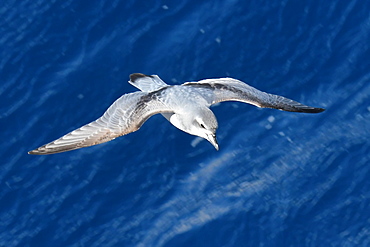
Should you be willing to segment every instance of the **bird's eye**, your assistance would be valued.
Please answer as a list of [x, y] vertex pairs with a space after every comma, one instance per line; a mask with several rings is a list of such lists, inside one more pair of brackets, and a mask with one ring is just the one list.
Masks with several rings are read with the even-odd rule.
[[200, 123], [200, 127], [201, 127], [205, 129], [205, 125], [202, 123]]

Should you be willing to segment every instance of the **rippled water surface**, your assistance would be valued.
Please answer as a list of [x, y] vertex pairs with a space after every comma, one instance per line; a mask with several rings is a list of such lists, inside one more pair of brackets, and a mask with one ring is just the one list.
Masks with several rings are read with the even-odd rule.
[[[232, 0], [222, 1], [85, 1], [5, 0], [0, 5], [0, 124], [1, 128], [0, 207], [0, 246], [277, 246], [370, 246], [370, 1], [349, 0], [345, 1]], [[160, 116], [151, 117], [139, 131], [98, 146], [47, 156], [30, 156], [27, 152], [99, 117], [112, 102], [123, 94], [137, 90], [127, 83], [128, 75], [135, 72], [157, 74], [170, 85], [207, 78], [234, 77], [262, 90], [291, 98], [309, 105], [327, 108], [325, 112], [318, 114], [303, 114], [264, 109], [236, 102], [223, 103], [212, 108], [219, 121], [218, 138], [221, 151], [216, 151], [209, 143], [179, 131]]]

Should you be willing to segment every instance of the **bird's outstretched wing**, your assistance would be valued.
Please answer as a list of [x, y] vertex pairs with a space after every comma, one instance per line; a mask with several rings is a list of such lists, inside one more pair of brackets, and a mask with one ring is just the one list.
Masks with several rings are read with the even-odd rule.
[[225, 101], [238, 101], [251, 104], [263, 108], [272, 108], [287, 111], [309, 113], [318, 113], [325, 110], [322, 108], [311, 107], [292, 100], [284, 97], [263, 92], [245, 83], [235, 79], [229, 78], [221, 78], [219, 79], [207, 79], [196, 82], [188, 82], [182, 85], [186, 86], [190, 86], [199, 91], [208, 102], [210, 105]]
[[58, 153], [86, 147], [102, 143], [112, 140], [120, 136], [125, 135], [138, 130], [145, 121], [151, 116], [158, 113], [169, 112], [172, 111], [162, 103], [156, 99], [155, 92], [151, 93], [139, 92], [133, 92], [135, 93], [126, 94], [122, 96], [113, 103], [104, 114], [102, 117], [71, 132], [56, 140], [29, 152], [29, 154], [41, 155]]

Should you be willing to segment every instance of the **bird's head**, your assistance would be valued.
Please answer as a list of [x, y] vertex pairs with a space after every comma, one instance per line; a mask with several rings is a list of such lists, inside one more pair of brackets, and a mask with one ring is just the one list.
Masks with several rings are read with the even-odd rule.
[[213, 113], [210, 110], [210, 114], [195, 117], [193, 123], [192, 133], [191, 134], [201, 137], [207, 140], [214, 146], [216, 150], [219, 150], [218, 141], [217, 143], [216, 135], [216, 131], [218, 127], [218, 124], [216, 119]]
[[193, 114], [183, 114], [185, 115], [177, 114], [173, 114], [170, 118], [170, 122], [176, 127], [183, 131], [192, 135], [198, 136], [207, 140], [218, 150], [219, 148], [216, 137], [216, 132], [218, 125], [216, 118], [212, 111], [207, 107], [203, 107], [205, 108], [200, 108], [193, 111]]

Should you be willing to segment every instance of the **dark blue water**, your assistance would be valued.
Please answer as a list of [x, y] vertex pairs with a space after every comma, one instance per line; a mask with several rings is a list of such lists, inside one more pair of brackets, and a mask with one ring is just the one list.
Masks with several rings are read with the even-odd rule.
[[[370, 1], [355, 0], [341, 1], [236, 0], [220, 1], [130, 1], [51, 1], [41, 0], [7, 1], [0, 2], [0, 158], [0, 246], [292, 246], [370, 246]], [[229, 102], [213, 108], [219, 122], [218, 137], [220, 148], [218, 152], [208, 143], [180, 131], [160, 116], [151, 117], [139, 131], [101, 145], [50, 156], [30, 156], [27, 152], [99, 117], [113, 101], [123, 94], [137, 90], [127, 83], [128, 75], [135, 72], [157, 75], [170, 84], [207, 78], [232, 77], [240, 79], [262, 90], [288, 97], [309, 105], [327, 108], [322, 114], [299, 114], [259, 108], [245, 104]]]

